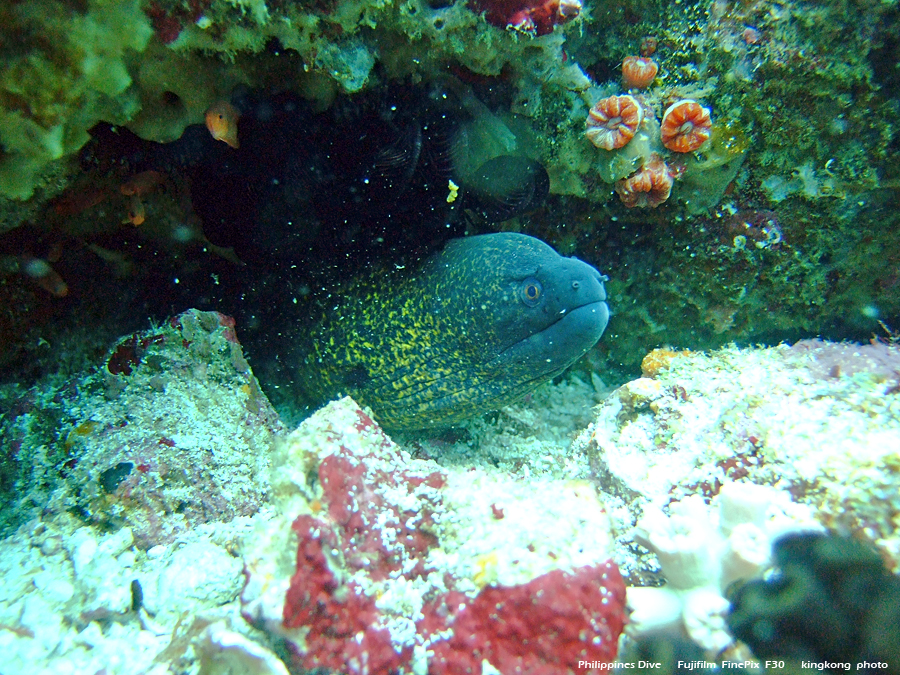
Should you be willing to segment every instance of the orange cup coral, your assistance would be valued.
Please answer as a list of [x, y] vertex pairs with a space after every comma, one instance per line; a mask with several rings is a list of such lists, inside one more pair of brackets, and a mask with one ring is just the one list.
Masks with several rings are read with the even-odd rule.
[[643, 111], [641, 105], [633, 96], [621, 95], [601, 99], [591, 108], [586, 123], [586, 137], [597, 147], [610, 151], [623, 147], [632, 139], [643, 120]]
[[627, 207], [655, 208], [667, 200], [670, 195], [673, 183], [673, 175], [666, 163], [659, 156], [654, 154], [647, 163], [643, 165], [641, 169], [630, 176], [616, 182], [614, 188], [623, 203]]
[[623, 59], [622, 66], [622, 81], [624, 86], [629, 89], [645, 89], [652, 83], [658, 72], [658, 66], [654, 60], [650, 58], [634, 56], [628, 56]]
[[677, 102], [668, 107], [663, 116], [660, 132], [663, 146], [672, 151], [682, 153], [691, 152], [698, 149], [709, 138], [711, 129], [711, 119], [709, 110], [693, 100], [686, 99]]

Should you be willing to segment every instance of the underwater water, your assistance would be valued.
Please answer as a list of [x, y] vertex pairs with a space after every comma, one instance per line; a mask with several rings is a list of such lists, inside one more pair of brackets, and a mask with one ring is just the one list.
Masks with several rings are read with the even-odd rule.
[[900, 673], [900, 346], [900, 134], [900, 8], [882, 1], [442, 0], [286, 2], [260, 0], [37, 0], [0, 6], [0, 573], [0, 673], [292, 674], [599, 673], [611, 670]]

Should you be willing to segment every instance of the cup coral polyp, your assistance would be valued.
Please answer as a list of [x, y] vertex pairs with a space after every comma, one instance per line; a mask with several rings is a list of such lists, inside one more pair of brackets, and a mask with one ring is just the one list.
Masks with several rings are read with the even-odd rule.
[[[597, 157], [596, 169], [605, 182], [611, 183], [626, 207], [657, 207], [669, 198], [674, 182], [690, 171], [699, 174], [703, 169], [700, 162], [708, 162], [708, 158], [691, 157], [692, 162], [685, 162], [668, 153], [690, 153], [706, 145], [711, 152], [716, 143], [715, 138], [710, 140], [712, 127], [709, 109], [692, 100], [680, 100], [670, 106], [665, 112], [662, 122], [658, 122], [653, 110], [643, 99], [628, 95], [617, 95], [601, 99], [590, 110], [586, 123], [586, 136], [595, 146], [608, 152]], [[623, 63], [623, 78], [630, 74]], [[635, 57], [630, 57], [636, 61], [651, 61]], [[651, 71], [655, 72], [655, 63]]]
[[652, 83], [658, 72], [658, 66], [654, 60], [650, 58], [633, 56], [628, 56], [623, 59], [622, 66], [622, 81], [624, 86], [629, 89], [645, 89]]
[[626, 207], [646, 207], [655, 208], [667, 200], [671, 192], [673, 181], [673, 174], [666, 163], [659, 157], [654, 155], [641, 169], [630, 176], [615, 183], [615, 190]]
[[675, 152], [685, 153], [695, 151], [708, 140], [712, 127], [709, 109], [692, 100], [686, 99], [674, 103], [666, 109], [662, 119], [660, 132], [662, 143], [666, 148]]
[[643, 120], [643, 110], [641, 105], [634, 97], [626, 95], [608, 97], [600, 100], [591, 108], [586, 123], [586, 136], [596, 147], [610, 151], [624, 147], [634, 136]]

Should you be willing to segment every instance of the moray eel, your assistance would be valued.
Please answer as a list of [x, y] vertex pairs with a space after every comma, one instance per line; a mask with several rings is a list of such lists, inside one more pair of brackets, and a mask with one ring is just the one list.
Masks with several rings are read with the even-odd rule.
[[539, 239], [515, 233], [498, 233], [451, 240], [442, 251], [428, 259], [418, 272], [401, 277], [401, 272], [358, 285], [356, 290], [335, 295], [320, 321], [309, 331], [298, 377], [300, 388], [319, 403], [346, 394], [372, 409], [378, 422], [390, 432], [446, 427], [515, 401], [563, 371], [599, 341], [609, 319], [603, 275], [586, 262], [561, 256]]

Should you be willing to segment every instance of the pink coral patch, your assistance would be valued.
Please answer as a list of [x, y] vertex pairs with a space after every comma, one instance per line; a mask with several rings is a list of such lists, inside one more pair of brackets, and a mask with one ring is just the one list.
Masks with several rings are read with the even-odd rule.
[[482, 661], [486, 659], [502, 673], [531, 673], [545, 675], [564, 675], [579, 671], [578, 663], [584, 661], [610, 663], [616, 656], [618, 639], [624, 624], [625, 584], [617, 568], [611, 561], [603, 564], [579, 568], [572, 573], [556, 570], [543, 575], [526, 584], [510, 587], [487, 587], [461, 610], [452, 623], [453, 637], [434, 645], [434, 659], [428, 670], [431, 675], [451, 675], [480, 672]]
[[325, 524], [312, 516], [300, 515], [291, 526], [300, 538], [297, 555], [297, 567], [286, 596], [283, 617], [285, 628], [307, 628], [306, 644], [308, 648], [304, 654], [297, 656], [301, 666], [308, 669], [327, 668], [336, 672], [363, 673], [388, 673], [398, 668], [411, 655], [398, 653], [392, 646], [389, 631], [374, 625], [378, 614], [374, 600], [365, 595], [351, 582], [341, 586], [330, 568], [325, 551], [335, 550], [339, 543], [335, 533]]

